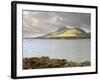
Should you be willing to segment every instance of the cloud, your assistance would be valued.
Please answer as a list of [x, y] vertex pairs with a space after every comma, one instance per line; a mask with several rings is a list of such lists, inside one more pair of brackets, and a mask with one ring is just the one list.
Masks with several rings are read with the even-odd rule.
[[23, 37], [35, 37], [41, 35], [48, 34], [46, 33], [52, 32], [57, 29], [63, 27], [69, 26], [82, 27], [88, 30], [90, 30], [90, 14], [82, 13], [71, 13], [65, 12], [67, 13], [63, 12], [52, 12], [36, 11], [23, 11]]

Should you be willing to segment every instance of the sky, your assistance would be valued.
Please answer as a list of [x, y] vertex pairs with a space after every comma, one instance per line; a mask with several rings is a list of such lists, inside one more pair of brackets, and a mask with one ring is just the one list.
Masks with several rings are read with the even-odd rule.
[[80, 13], [76, 12], [78, 13], [64, 12], [58, 12], [42, 11], [32, 11], [24, 10], [23, 13], [23, 37], [26, 38], [30, 38], [35, 37], [42, 36], [51, 32], [53, 32], [60, 28], [65, 27], [71, 28], [74, 27], [81, 28], [88, 32], [90, 32], [90, 25], [91, 27], [90, 22], [90, 14], [88, 13]]

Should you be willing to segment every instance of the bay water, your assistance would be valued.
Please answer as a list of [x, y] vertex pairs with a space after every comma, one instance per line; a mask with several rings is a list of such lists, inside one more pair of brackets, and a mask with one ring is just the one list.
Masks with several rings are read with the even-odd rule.
[[49, 58], [58, 59], [65, 59], [71, 61], [77, 61], [79, 62], [87, 60], [90, 61], [91, 56], [90, 43], [90, 39], [23, 39], [23, 58], [38, 57], [44, 56], [48, 56]]

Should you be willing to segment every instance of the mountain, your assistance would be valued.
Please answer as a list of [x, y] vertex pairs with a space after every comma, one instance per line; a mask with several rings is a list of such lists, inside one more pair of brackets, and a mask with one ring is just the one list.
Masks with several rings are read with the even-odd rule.
[[65, 27], [60, 27], [62, 28], [59, 28], [55, 30], [52, 32], [48, 33], [41, 37], [46, 37], [52, 34], [58, 34], [63, 32], [67, 30], [69, 28]]
[[70, 29], [66, 28], [68, 29], [64, 29], [64, 31], [52, 33], [44, 37], [45, 38], [61, 38], [68, 39], [72, 39], [75, 38], [73, 39], [82, 38], [90, 38], [90, 33], [85, 32], [83, 29], [79, 28], [68, 28]]
[[91, 33], [90, 32], [88, 33], [84, 30], [83, 29], [74, 27], [75, 28], [60, 27], [62, 28], [59, 28], [55, 30], [52, 32], [46, 34], [42, 36], [36, 37], [34, 38], [45, 39], [85, 39], [90, 38]]

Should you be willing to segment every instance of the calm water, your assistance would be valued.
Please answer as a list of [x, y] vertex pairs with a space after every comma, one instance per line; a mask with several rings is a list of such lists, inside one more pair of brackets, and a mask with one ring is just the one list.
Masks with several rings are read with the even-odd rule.
[[23, 39], [23, 58], [28, 57], [36, 57], [45, 56], [49, 56], [51, 58], [65, 59], [73, 61], [79, 61], [90, 60], [90, 39], [85, 39], [69, 40], [63, 40], [65, 39], [61, 40], [63, 39], [58, 40], [54, 39]]

